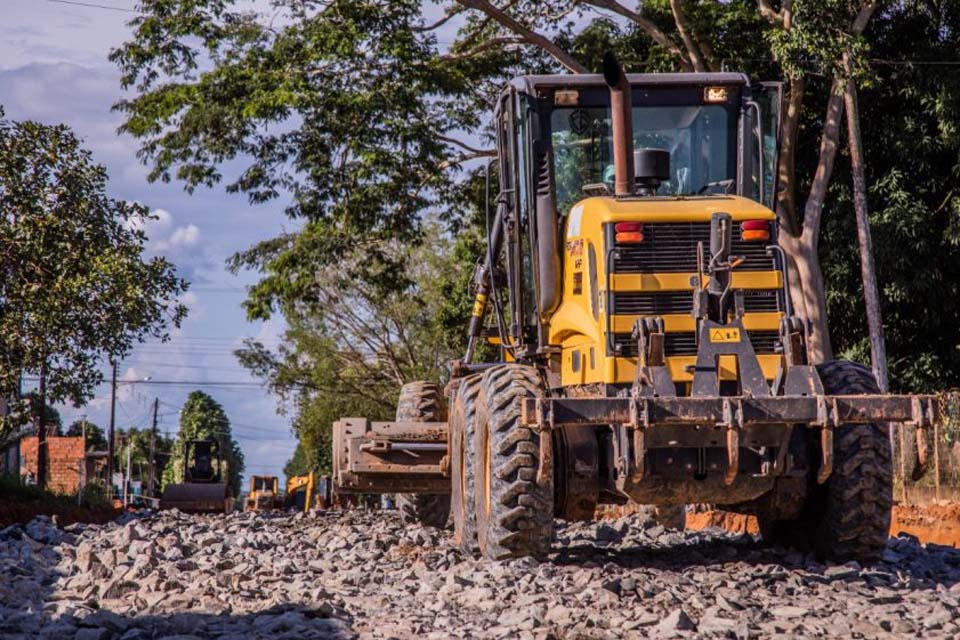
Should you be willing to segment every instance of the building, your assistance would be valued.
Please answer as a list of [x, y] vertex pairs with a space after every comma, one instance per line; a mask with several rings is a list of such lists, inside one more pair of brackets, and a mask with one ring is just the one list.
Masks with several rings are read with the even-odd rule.
[[[81, 436], [77, 437], [48, 435], [46, 439], [47, 456], [47, 488], [58, 493], [75, 493], [80, 487], [101, 476], [106, 465], [106, 452], [93, 452], [87, 454], [85, 438]], [[38, 436], [29, 430], [14, 435], [0, 445], [0, 475], [15, 476], [27, 482], [36, 482], [38, 470]]]

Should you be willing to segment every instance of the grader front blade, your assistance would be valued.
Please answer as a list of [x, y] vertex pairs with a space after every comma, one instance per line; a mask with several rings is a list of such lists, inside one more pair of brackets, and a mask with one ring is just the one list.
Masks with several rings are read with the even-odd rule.
[[444, 468], [447, 449], [447, 422], [371, 422], [364, 418], [344, 418], [333, 424], [334, 474], [337, 490], [342, 493], [450, 493], [450, 481]]

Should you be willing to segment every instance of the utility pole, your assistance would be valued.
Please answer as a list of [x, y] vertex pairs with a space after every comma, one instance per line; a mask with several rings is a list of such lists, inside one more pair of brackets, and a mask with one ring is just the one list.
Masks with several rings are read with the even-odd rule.
[[47, 452], [45, 416], [46, 384], [46, 366], [45, 361], [41, 363], [39, 386], [39, 403], [38, 446], [37, 453], [38, 457], [37, 468], [37, 485], [42, 489], [46, 487], [47, 463]]
[[149, 476], [148, 491], [151, 498], [156, 497], [155, 490], [155, 473], [156, 441], [158, 421], [158, 409], [159, 399], [155, 398], [153, 409], [152, 427], [150, 436], [149, 455]]
[[111, 399], [111, 407], [108, 438], [107, 480], [108, 495], [113, 499], [113, 486], [114, 454], [115, 424], [116, 395], [117, 391], [117, 374], [118, 368], [117, 363], [114, 359], [112, 364]]
[[124, 475], [123, 498], [123, 504], [125, 510], [127, 508], [129, 501], [129, 488], [131, 476], [131, 460], [132, 438], [128, 436], [126, 440], [126, 445], [127, 449], [126, 456], [126, 467]]
[[77, 504], [79, 507], [82, 503], [82, 497], [84, 488], [87, 484], [86, 479], [86, 457], [87, 453], [86, 434], [86, 414], [81, 416], [81, 428], [82, 438], [83, 456], [78, 464], [78, 477], [79, 479], [77, 495]]

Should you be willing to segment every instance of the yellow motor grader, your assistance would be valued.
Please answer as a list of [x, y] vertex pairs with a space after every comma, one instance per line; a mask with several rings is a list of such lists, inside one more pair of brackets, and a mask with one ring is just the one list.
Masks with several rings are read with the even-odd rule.
[[[488, 209], [488, 249], [475, 277], [475, 301], [466, 356], [454, 364], [446, 398], [435, 383], [419, 382], [403, 387], [395, 422], [372, 423], [362, 418], [344, 418], [334, 425], [334, 466], [337, 491], [401, 493], [400, 508], [410, 517], [442, 527], [451, 511], [458, 543], [492, 558], [545, 554], [551, 543], [554, 519], [592, 519], [598, 505], [634, 502], [675, 509], [689, 503], [710, 503], [757, 516], [764, 539], [788, 541], [836, 558], [874, 559], [884, 550], [893, 503], [889, 422], [911, 425], [923, 467], [927, 434], [938, 413], [935, 396], [881, 395], [869, 368], [847, 361], [810, 362], [807, 347], [809, 328], [791, 309], [787, 260], [777, 243], [777, 225], [773, 211], [781, 95], [779, 83], [753, 84], [740, 73], [624, 74], [614, 56], [606, 56], [602, 75], [552, 75], [519, 77], [503, 89], [495, 114], [499, 195]], [[496, 362], [474, 361], [485, 337], [500, 345]]]

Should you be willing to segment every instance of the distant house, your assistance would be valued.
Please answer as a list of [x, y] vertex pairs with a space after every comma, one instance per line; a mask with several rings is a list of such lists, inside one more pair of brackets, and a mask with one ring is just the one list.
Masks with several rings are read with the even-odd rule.
[[[74, 493], [88, 482], [102, 475], [106, 462], [106, 452], [92, 452], [87, 455], [85, 437], [80, 437], [48, 435], [46, 439], [47, 455], [47, 487], [54, 492], [65, 493]], [[0, 445], [0, 474], [19, 477], [25, 481], [36, 481], [38, 470], [38, 438], [33, 428], [14, 435]]]

